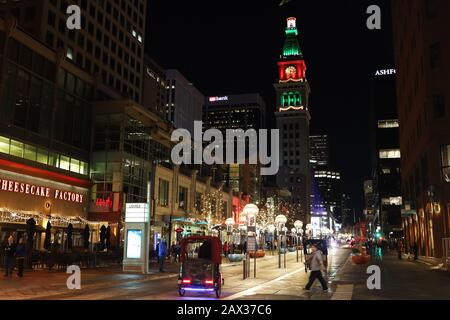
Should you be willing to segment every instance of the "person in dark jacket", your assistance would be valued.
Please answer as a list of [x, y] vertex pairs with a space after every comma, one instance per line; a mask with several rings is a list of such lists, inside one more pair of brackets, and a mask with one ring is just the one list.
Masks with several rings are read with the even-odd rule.
[[18, 269], [18, 275], [19, 277], [23, 277], [24, 266], [24, 262], [26, 254], [26, 249], [25, 244], [23, 238], [20, 238], [20, 239], [15, 251], [15, 256], [17, 261]]
[[158, 252], [159, 266], [159, 270], [160, 272], [164, 272], [164, 262], [168, 252], [167, 251], [167, 246], [164, 240], [165, 239], [161, 239], [160, 244], [159, 242]]
[[8, 239], [8, 240], [3, 250], [4, 251], [5, 271], [5, 277], [11, 277], [14, 268], [15, 262], [15, 258], [16, 246], [14, 242], [14, 237], [11, 235]]

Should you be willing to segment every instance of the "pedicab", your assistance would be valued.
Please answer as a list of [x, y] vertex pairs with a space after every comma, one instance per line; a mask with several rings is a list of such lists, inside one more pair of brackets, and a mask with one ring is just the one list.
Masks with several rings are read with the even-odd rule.
[[219, 238], [215, 237], [201, 236], [194, 236], [183, 239], [181, 242], [180, 260], [181, 264], [178, 282], [178, 291], [180, 296], [185, 296], [186, 292], [209, 293], [215, 293], [216, 297], [220, 299], [221, 293], [221, 289], [224, 282], [220, 269], [222, 258], [221, 254], [222, 250], [222, 244]]

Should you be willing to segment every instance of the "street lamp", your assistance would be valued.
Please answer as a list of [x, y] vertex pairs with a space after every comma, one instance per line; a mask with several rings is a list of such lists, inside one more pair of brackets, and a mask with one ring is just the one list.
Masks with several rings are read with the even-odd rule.
[[297, 254], [297, 262], [299, 262], [298, 253], [298, 244], [299, 236], [303, 231], [303, 222], [299, 220], [298, 220], [294, 222], [294, 226], [296, 230], [297, 238], [297, 244], [296, 248]]
[[[277, 229], [280, 233], [280, 231], [284, 231], [284, 227], [287, 221], [287, 220], [286, 216], [282, 215], [278, 215], [275, 219], [275, 222], [277, 226]], [[281, 241], [277, 241], [279, 242], [278, 246], [279, 258], [279, 268], [281, 268], [281, 243], [283, 239], [283, 237], [282, 236]], [[284, 254], [286, 259], [286, 251]]]
[[[249, 247], [254, 253], [255, 260], [254, 265], [254, 277], [256, 277], [256, 217], [259, 212], [259, 208], [254, 204], [248, 204], [244, 207], [243, 212], [246, 217], [247, 227], [247, 244], [246, 253], [249, 254]], [[250, 267], [250, 259], [248, 259], [248, 267]]]
[[230, 246], [232, 232], [232, 228], [235, 223], [234, 219], [232, 218], [228, 218], [227, 220], [226, 218], [225, 224], [227, 227], [228, 242], [229, 248]]

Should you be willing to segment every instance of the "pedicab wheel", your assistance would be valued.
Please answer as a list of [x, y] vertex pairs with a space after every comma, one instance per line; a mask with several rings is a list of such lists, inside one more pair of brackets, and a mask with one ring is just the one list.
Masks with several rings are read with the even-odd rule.
[[179, 288], [178, 293], [179, 291], [179, 296], [184, 297], [186, 293], [186, 291], [184, 290], [185, 289]]
[[216, 297], [219, 298], [220, 298], [221, 294], [221, 288], [217, 288], [215, 291]]

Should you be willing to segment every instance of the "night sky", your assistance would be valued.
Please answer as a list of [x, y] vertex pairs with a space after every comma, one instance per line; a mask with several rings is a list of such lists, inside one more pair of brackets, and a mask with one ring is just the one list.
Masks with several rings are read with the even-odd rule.
[[[147, 51], [162, 67], [179, 69], [205, 96], [258, 92], [264, 97], [268, 106], [268, 115], [272, 122], [269, 126], [274, 125], [275, 95], [273, 85], [277, 77], [276, 63], [282, 51], [286, 18], [295, 15], [300, 35], [300, 45], [308, 68], [307, 75], [312, 91], [310, 110], [312, 115], [311, 128], [313, 134], [328, 134], [330, 139], [331, 166], [343, 174], [343, 191], [352, 197], [353, 205], [359, 213], [363, 208], [363, 181], [370, 177], [369, 114], [368, 92], [369, 82], [376, 70], [393, 67], [389, 0], [361, 0], [319, 1], [294, 0], [283, 6], [279, 6], [280, 0], [239, 1], [229, 0], [192, 1], [150, 0], [146, 41]], [[366, 28], [367, 6], [377, 4], [381, 7], [383, 22], [381, 31], [371, 31]]]

